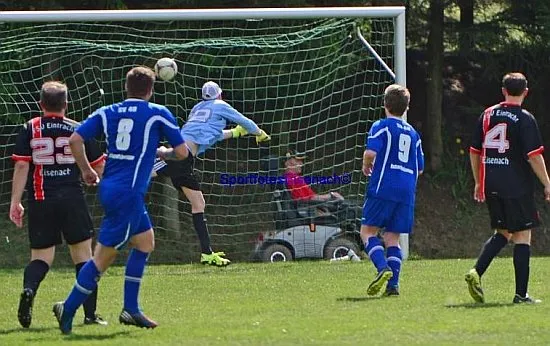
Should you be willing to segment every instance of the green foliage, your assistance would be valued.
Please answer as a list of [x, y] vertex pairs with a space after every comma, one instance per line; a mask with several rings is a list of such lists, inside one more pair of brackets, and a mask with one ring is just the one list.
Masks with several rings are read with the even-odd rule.
[[[57, 345], [61, 344], [84, 345], [349, 345], [390, 343], [432, 345], [502, 345], [524, 343], [545, 345], [550, 343], [547, 324], [550, 306], [544, 303], [536, 306], [513, 306], [513, 267], [509, 258], [495, 260], [483, 281], [488, 303], [476, 306], [469, 297], [463, 275], [473, 264], [473, 260], [405, 261], [401, 274], [401, 296], [381, 299], [366, 298], [366, 287], [376, 271], [369, 261], [332, 263], [326, 261], [271, 264], [233, 264], [226, 268], [206, 268], [200, 265], [172, 266], [148, 266], [140, 292], [142, 310], [161, 324], [153, 331], [120, 325], [117, 321], [122, 299], [123, 268], [111, 268], [100, 280], [98, 312], [110, 322], [108, 327], [82, 325], [82, 311], [77, 312], [72, 336], [61, 336], [51, 312], [51, 304], [65, 298], [74, 283], [74, 269], [51, 271], [42, 284], [33, 308], [33, 324], [29, 330], [20, 329], [16, 319], [17, 300], [21, 289], [22, 270], [2, 270], [0, 274], [4, 297], [0, 303], [0, 343], [4, 345]], [[548, 302], [547, 278], [550, 274], [550, 259], [534, 258], [531, 263], [530, 294]]]

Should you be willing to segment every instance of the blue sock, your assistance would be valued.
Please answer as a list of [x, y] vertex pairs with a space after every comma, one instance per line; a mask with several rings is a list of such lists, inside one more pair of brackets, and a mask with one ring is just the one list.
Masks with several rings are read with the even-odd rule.
[[378, 272], [380, 272], [384, 269], [388, 267], [388, 264], [385, 257], [384, 252], [384, 248], [380, 241], [377, 237], [373, 236], [368, 238], [364, 249], [367, 254], [375, 266]]
[[147, 259], [149, 254], [136, 249], [132, 249], [129, 255], [126, 266], [124, 288], [124, 310], [132, 314], [138, 313], [140, 311], [138, 302], [139, 290]]
[[93, 260], [89, 260], [80, 270], [75, 284], [70, 294], [64, 303], [64, 310], [74, 315], [76, 311], [84, 302], [88, 297], [97, 287], [97, 283], [100, 277], [100, 273]]
[[387, 248], [387, 261], [388, 265], [392, 270], [393, 274], [392, 278], [388, 282], [388, 287], [399, 287], [399, 276], [401, 268], [402, 260], [402, 252], [400, 247], [392, 246]]

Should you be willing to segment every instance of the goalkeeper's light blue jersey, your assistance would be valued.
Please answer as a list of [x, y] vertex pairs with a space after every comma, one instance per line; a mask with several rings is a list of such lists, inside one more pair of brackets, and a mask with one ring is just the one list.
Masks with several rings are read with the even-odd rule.
[[371, 197], [414, 205], [417, 179], [419, 172], [424, 170], [424, 156], [420, 136], [412, 126], [400, 118], [388, 117], [374, 123], [369, 132], [366, 144], [366, 149], [377, 152], [372, 173], [367, 188], [367, 198]]
[[103, 107], [97, 110], [88, 117], [76, 131], [81, 137], [87, 140], [104, 134], [107, 145], [107, 159], [101, 185], [117, 190], [145, 193], [148, 187], [159, 141], [165, 137], [173, 148], [183, 143], [176, 120], [169, 110], [163, 106], [138, 99], [128, 99], [123, 102]]
[[202, 101], [195, 105], [191, 111], [187, 121], [181, 130], [181, 134], [185, 141], [190, 141], [198, 144], [198, 150], [197, 154], [203, 153], [217, 142], [223, 140], [223, 131], [227, 125], [227, 121], [240, 125], [250, 133], [258, 134], [260, 130], [254, 122], [243, 115], [223, 100], [212, 100]]

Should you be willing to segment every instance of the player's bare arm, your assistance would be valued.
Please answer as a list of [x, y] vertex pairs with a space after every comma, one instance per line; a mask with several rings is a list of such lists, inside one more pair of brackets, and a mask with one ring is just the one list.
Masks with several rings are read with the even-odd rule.
[[89, 161], [86, 156], [84, 144], [84, 139], [76, 132], [71, 135], [69, 139], [69, 143], [71, 150], [73, 156], [79, 168], [80, 168], [83, 180], [87, 185], [96, 185], [99, 179], [98, 174], [91, 166]]
[[545, 199], [550, 202], [550, 179], [547, 172], [544, 158], [542, 154], [537, 154], [529, 157], [529, 162], [534, 172], [541, 183], [543, 184], [544, 188]]
[[376, 157], [376, 152], [372, 150], [365, 150], [363, 156], [363, 162], [362, 171], [365, 176], [370, 176], [370, 175], [372, 171], [374, 161]]
[[163, 146], [162, 146], [157, 149], [157, 156], [165, 160], [183, 160], [188, 157], [189, 153], [187, 146], [183, 143], [174, 148], [167, 148]]
[[11, 201], [10, 208], [10, 220], [19, 228], [23, 228], [23, 223], [24, 209], [21, 203], [21, 201], [27, 180], [30, 163], [25, 161], [17, 161], [15, 164], [13, 176], [12, 187]]
[[474, 200], [478, 201], [479, 202], [484, 202], [485, 198], [485, 196], [481, 193], [480, 176], [479, 178], [480, 166], [480, 156], [478, 153], [470, 151], [470, 159], [471, 167], [475, 185], [474, 190]]

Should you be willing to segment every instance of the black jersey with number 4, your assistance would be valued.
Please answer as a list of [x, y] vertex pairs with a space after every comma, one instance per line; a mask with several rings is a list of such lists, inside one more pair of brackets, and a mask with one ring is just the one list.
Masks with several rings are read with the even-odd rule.
[[[25, 161], [30, 163], [27, 184], [28, 199], [38, 201], [62, 198], [69, 198], [83, 195], [83, 190], [80, 175], [80, 171], [71, 152], [69, 145], [69, 138], [79, 124], [68, 118], [57, 116], [44, 116], [34, 118], [23, 125], [17, 137], [14, 151], [12, 157], [13, 161]], [[104, 157], [95, 141], [86, 143], [86, 154], [93, 167], [103, 161]]]
[[542, 154], [544, 149], [539, 129], [535, 117], [517, 104], [503, 102], [485, 110], [478, 122], [470, 151], [481, 155], [480, 174], [480, 183], [486, 195], [495, 195], [505, 198], [515, 198], [527, 194], [533, 194], [535, 177], [528, 160], [531, 156]]

